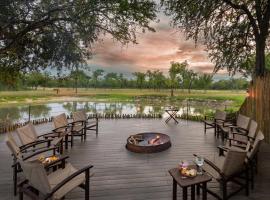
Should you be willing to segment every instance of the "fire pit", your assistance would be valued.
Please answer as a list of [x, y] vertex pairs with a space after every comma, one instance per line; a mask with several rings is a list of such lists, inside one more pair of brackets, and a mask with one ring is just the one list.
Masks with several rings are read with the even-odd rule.
[[154, 153], [163, 151], [171, 147], [170, 137], [167, 135], [160, 133], [147, 132], [143, 133], [140, 133], [135, 135], [131, 135], [127, 140], [126, 148], [130, 151], [138, 153]]

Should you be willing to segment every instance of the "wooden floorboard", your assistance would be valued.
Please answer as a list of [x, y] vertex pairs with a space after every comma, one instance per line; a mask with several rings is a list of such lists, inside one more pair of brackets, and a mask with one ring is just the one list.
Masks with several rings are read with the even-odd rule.
[[[80, 168], [88, 164], [93, 164], [94, 167], [92, 171], [95, 175], [91, 178], [90, 189], [91, 200], [104, 200], [108, 199], [117, 200], [167, 200], [172, 199], [172, 180], [167, 171], [171, 168], [176, 167], [180, 160], [193, 160], [192, 154], [194, 153], [209, 157], [215, 156], [217, 152], [216, 146], [222, 142], [214, 137], [213, 132], [209, 131], [206, 135], [203, 132], [203, 124], [198, 122], [188, 122], [183, 120], [177, 125], [173, 123], [169, 124], [164, 123], [164, 120], [156, 119], [125, 119], [121, 120], [101, 120], [98, 138], [94, 133], [89, 134], [85, 142], [81, 142], [80, 139], [76, 139], [73, 147], [64, 153], [70, 156], [69, 160], [75, 167]], [[164, 133], [169, 135], [172, 143], [172, 147], [164, 152], [149, 154], [138, 154], [127, 151], [125, 147], [126, 140], [129, 135], [149, 131], [154, 131]], [[264, 144], [260, 152], [259, 159], [259, 173], [256, 177], [256, 181], [255, 190], [247, 197], [242, 193], [232, 199], [248, 200], [261, 199], [270, 199], [270, 159], [270, 149], [269, 145]], [[6, 135], [0, 135], [0, 200], [18, 199], [12, 195], [12, 174], [11, 167], [12, 159], [8, 150], [4, 143]], [[65, 197], [67, 199], [83, 199], [83, 191], [78, 188]], [[37, 125], [37, 129], [40, 133], [44, 133], [52, 129], [52, 124]], [[209, 184], [209, 187], [217, 191], [220, 187], [214, 182]], [[181, 192], [179, 187], [178, 194], [180, 199]], [[208, 194], [209, 199], [215, 199]]]

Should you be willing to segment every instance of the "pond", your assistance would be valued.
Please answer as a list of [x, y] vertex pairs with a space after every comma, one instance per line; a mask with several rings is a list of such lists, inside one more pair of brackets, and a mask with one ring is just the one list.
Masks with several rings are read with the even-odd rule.
[[233, 103], [229, 101], [210, 101], [186, 100], [179, 102], [168, 102], [158, 101], [154, 101], [144, 102], [140, 101], [132, 102], [100, 102], [82, 101], [60, 102], [51, 102], [43, 104], [22, 105], [4, 106], [0, 107], [0, 122], [8, 120], [14, 123], [26, 122], [30, 119], [33, 120], [47, 118], [63, 113], [69, 114], [77, 110], [84, 109], [90, 114], [96, 114], [103, 115], [107, 114], [128, 115], [136, 115], [134, 114], [149, 115], [158, 114], [166, 117], [164, 109], [169, 106], [173, 106], [179, 108], [178, 116], [185, 114], [192, 115], [204, 115], [205, 113], [214, 112], [215, 109], [219, 109], [223, 110], [230, 107], [230, 105]]

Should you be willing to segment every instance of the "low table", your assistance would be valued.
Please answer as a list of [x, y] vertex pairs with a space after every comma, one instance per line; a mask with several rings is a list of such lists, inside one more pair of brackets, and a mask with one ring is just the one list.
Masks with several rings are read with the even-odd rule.
[[[188, 178], [181, 175], [178, 168], [172, 168], [174, 169], [170, 169], [169, 172], [173, 179], [173, 200], [176, 200], [177, 198], [177, 185], [178, 185], [182, 188], [183, 192], [183, 200], [187, 200], [188, 194], [187, 196], [187, 191], [188, 187], [191, 187], [191, 199], [194, 200], [195, 200], [195, 186], [197, 186], [197, 193], [198, 195], [200, 191], [200, 187], [202, 187], [203, 196], [202, 200], [207, 200], [207, 182], [211, 181], [212, 179], [211, 177], [206, 174], [200, 175], [195, 176], [197, 177], [192, 178]], [[192, 168], [198, 168], [194, 165], [188, 167]]]
[[176, 118], [176, 115], [179, 110], [180, 109], [174, 108], [167, 108], [169, 109], [165, 109], [165, 112], [170, 116], [164, 121], [167, 123], [172, 119], [178, 124], [179, 123]]

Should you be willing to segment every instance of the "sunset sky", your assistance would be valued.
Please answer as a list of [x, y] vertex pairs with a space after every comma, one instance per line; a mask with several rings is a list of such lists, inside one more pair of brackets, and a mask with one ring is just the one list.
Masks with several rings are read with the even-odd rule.
[[[115, 72], [122, 73], [129, 76], [136, 71], [146, 72], [148, 70], [154, 70], [158, 69], [167, 74], [171, 61], [180, 62], [187, 60], [193, 70], [197, 72], [206, 73], [212, 73], [214, 65], [210, 60], [204, 46], [199, 43], [195, 48], [195, 43], [191, 40], [187, 41], [185, 38], [184, 33], [178, 29], [170, 26], [170, 18], [162, 14], [159, 14], [160, 22], [152, 25], [156, 30], [156, 32], [147, 32], [144, 34], [138, 34], [137, 39], [139, 44], [128, 44], [127, 46], [123, 46], [119, 43], [113, 40], [111, 36], [102, 37], [102, 41], [96, 43], [94, 50], [94, 55], [92, 59], [88, 61], [88, 63], [92, 69], [101, 68], [109, 72]], [[220, 74], [217, 77], [225, 75]]]

